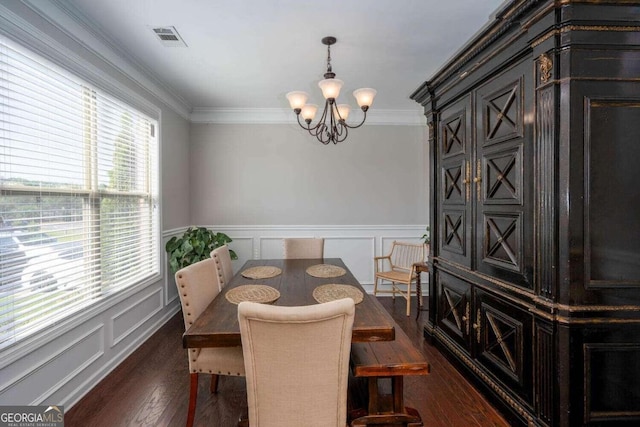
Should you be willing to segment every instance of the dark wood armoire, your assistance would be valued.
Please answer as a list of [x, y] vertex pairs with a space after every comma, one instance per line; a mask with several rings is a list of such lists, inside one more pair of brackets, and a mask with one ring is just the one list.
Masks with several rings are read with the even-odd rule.
[[569, 426], [640, 425], [640, 0], [513, 0], [502, 5], [490, 21], [410, 97], [424, 106], [430, 133], [430, 210], [431, 242], [429, 315], [424, 332], [488, 395], [514, 424]]

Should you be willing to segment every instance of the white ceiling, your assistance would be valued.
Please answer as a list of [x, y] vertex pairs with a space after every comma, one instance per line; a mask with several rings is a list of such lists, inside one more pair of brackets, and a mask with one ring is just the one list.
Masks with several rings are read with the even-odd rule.
[[[501, 0], [253, 0], [62, 0], [88, 20], [92, 28], [103, 34], [149, 75], [161, 82], [175, 96], [192, 108], [289, 108], [284, 94], [292, 90], [305, 90], [317, 104], [323, 99], [316, 82], [322, 78], [326, 65], [326, 47], [319, 41], [325, 36], [335, 36], [338, 40], [331, 51], [333, 70], [345, 83], [340, 101], [356, 106], [350, 92], [360, 87], [373, 87], [379, 91], [372, 109], [401, 110], [417, 110], [421, 108], [408, 97], [420, 84], [426, 80], [473, 35], [488, 22], [492, 14], [502, 4]], [[187, 44], [186, 48], [164, 47], [150, 29], [159, 26], [174, 26]]]

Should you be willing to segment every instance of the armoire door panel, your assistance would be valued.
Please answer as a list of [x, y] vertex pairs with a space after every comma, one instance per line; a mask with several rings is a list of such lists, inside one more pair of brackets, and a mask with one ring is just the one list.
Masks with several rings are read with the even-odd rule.
[[503, 79], [501, 79], [501, 86], [489, 93], [482, 92], [478, 95], [479, 111], [482, 116], [481, 126], [482, 132], [481, 138], [478, 141], [479, 145], [486, 146], [515, 138], [521, 138], [523, 135], [522, 88], [523, 82], [520, 78], [505, 85]]
[[467, 221], [467, 211], [458, 209], [443, 209], [440, 223], [442, 228], [440, 234], [442, 239], [441, 246], [440, 256], [461, 264], [466, 265], [470, 262], [470, 249], [468, 244], [469, 240], [467, 235], [468, 231]]
[[443, 165], [441, 177], [442, 186], [442, 201], [443, 205], [466, 205], [468, 198], [468, 162], [463, 158], [458, 157], [452, 161], [448, 161]]
[[476, 288], [475, 299], [474, 345], [476, 349], [475, 354], [478, 361], [501, 381], [506, 383], [527, 401], [531, 403], [533, 394], [532, 371], [533, 350], [532, 345], [532, 333], [533, 319], [530, 313], [482, 290]]
[[464, 348], [468, 350], [471, 319], [471, 285], [464, 281], [441, 271], [438, 271], [436, 277], [437, 284], [438, 312], [438, 326], [455, 342]]
[[621, 96], [604, 99], [586, 98], [585, 137], [585, 177], [584, 182], [585, 204], [585, 269], [586, 284], [589, 288], [612, 289], [619, 287], [640, 288], [640, 217], [639, 213], [640, 201], [640, 169], [636, 166], [640, 155], [640, 145], [637, 138], [640, 132], [640, 96], [633, 99]]
[[469, 108], [471, 104], [465, 99], [462, 103], [457, 103], [453, 106], [443, 111], [440, 123], [440, 140], [442, 159], [458, 155], [464, 155], [468, 153], [469, 149], [469, 133], [468, 118], [470, 114]]
[[496, 152], [486, 153], [482, 160], [482, 186], [481, 199], [484, 204], [500, 204], [505, 205], [514, 204], [521, 205], [523, 199], [522, 176], [522, 146], [519, 145], [508, 150]]
[[483, 228], [482, 233], [485, 237], [483, 241], [481, 250], [483, 263], [487, 263], [502, 268], [517, 272], [522, 273], [522, 261], [524, 248], [521, 230], [521, 215], [517, 214], [506, 214], [499, 212], [485, 212], [483, 220]]

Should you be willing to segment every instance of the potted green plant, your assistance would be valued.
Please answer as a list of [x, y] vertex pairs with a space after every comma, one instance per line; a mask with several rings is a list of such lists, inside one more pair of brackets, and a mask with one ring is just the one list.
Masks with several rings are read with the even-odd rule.
[[423, 234], [421, 238], [425, 244], [430, 244], [430, 226], [428, 225], [427, 224], [425, 234]]
[[[233, 241], [229, 236], [221, 232], [215, 233], [205, 227], [200, 227], [190, 226], [181, 237], [174, 236], [166, 243], [165, 248], [169, 256], [169, 262], [171, 270], [174, 273], [182, 268], [190, 265], [202, 260], [209, 258], [212, 250]], [[236, 253], [230, 249], [230, 253], [231, 259], [238, 259]]]

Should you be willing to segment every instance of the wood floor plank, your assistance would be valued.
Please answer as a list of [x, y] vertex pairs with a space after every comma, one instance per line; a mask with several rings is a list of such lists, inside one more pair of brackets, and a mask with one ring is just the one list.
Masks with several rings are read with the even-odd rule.
[[[77, 427], [185, 426], [188, 403], [189, 377], [186, 351], [182, 347], [182, 334], [184, 330], [182, 316], [179, 312], [157, 332], [65, 414], [65, 426]], [[428, 316], [425, 310], [416, 322], [415, 303], [411, 317], [405, 316], [406, 304], [403, 299], [384, 297], [378, 299], [429, 362], [431, 370], [430, 375], [405, 378], [405, 404], [418, 410], [426, 427], [484, 426], [506, 427], [508, 423], [472, 385], [466, 380], [437, 349], [425, 341], [422, 334], [422, 321]], [[220, 377], [218, 393], [209, 393], [210, 376], [200, 375], [195, 422], [195, 426], [235, 427], [239, 416], [246, 410], [246, 383], [243, 377]]]

